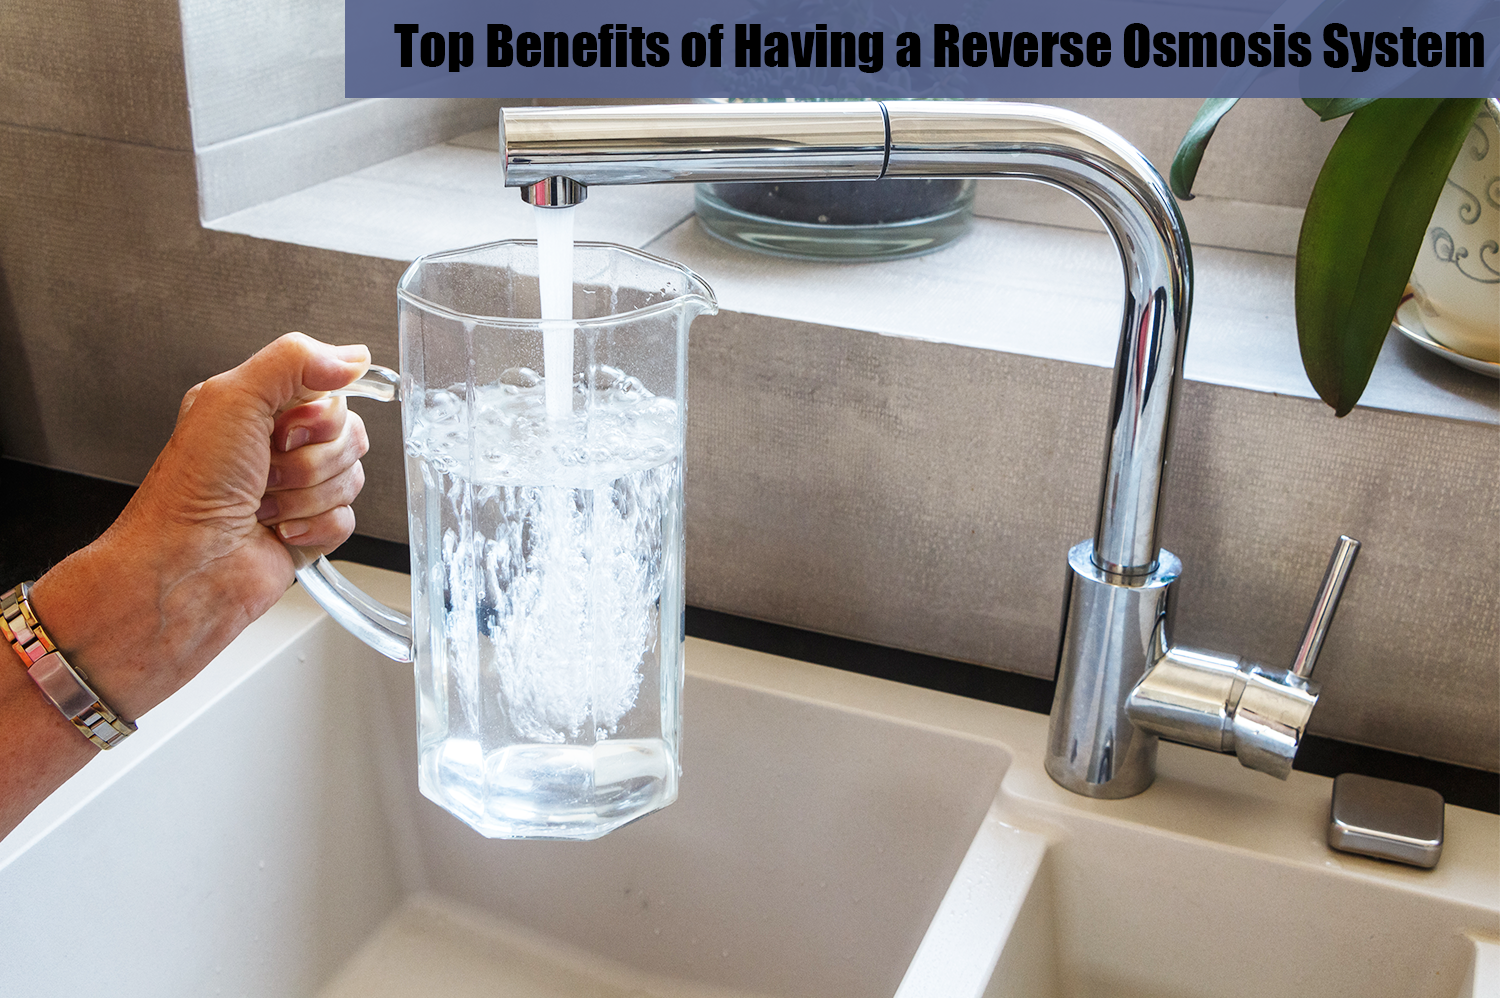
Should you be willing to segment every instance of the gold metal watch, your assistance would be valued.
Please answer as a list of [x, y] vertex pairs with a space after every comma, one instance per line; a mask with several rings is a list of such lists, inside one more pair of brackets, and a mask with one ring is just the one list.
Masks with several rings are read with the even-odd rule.
[[137, 729], [135, 724], [121, 718], [90, 686], [84, 673], [70, 664], [54, 644], [37, 618], [29, 603], [30, 582], [24, 582], [0, 596], [0, 631], [22, 659], [30, 677], [48, 698], [89, 740], [102, 749], [112, 748]]

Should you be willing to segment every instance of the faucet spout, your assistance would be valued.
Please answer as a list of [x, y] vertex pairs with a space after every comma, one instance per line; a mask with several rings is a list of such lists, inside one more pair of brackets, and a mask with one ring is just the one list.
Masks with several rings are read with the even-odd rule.
[[503, 109], [501, 121], [504, 179], [532, 203], [567, 205], [593, 184], [1010, 176], [1048, 183], [1078, 196], [1102, 219], [1123, 259], [1127, 285], [1110, 411], [1108, 444], [1091, 559], [1108, 576], [1147, 577], [1158, 567], [1157, 528], [1172, 419], [1191, 306], [1191, 253], [1182, 218], [1164, 181], [1142, 154], [1117, 134], [1083, 116], [1047, 106], [993, 102], [851, 102], [847, 103], [635, 106]]
[[1054, 185], [1079, 197], [1101, 218], [1121, 256], [1125, 272], [1125, 298], [1109, 413], [1107, 448], [1093, 537], [1072, 549], [1073, 585], [1064, 635], [1047, 770], [1061, 785], [1092, 796], [1121, 797], [1146, 789], [1154, 775], [1155, 735], [1132, 726], [1124, 701], [1149, 666], [1152, 634], [1181, 565], [1158, 545], [1158, 522], [1191, 305], [1191, 253], [1183, 221], [1165, 182], [1140, 152], [1112, 131], [1082, 116], [1052, 107], [994, 102], [821, 103], [504, 109], [500, 122], [505, 184], [528, 191], [573, 185], [832, 179], [1016, 177]]

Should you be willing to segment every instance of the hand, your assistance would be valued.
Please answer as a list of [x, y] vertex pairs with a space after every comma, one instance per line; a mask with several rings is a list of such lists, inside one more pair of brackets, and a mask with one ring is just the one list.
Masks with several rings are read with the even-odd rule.
[[184, 398], [173, 434], [130, 504], [104, 536], [48, 573], [33, 588], [33, 606], [58, 645], [95, 680], [100, 693], [124, 716], [133, 719], [180, 687], [281, 596], [292, 581], [292, 560], [281, 539], [322, 551], [332, 550], [352, 533], [355, 521], [349, 505], [364, 483], [359, 459], [368, 448], [363, 422], [338, 399], [298, 400], [347, 385], [366, 371], [370, 357], [364, 346], [333, 347], [295, 332], [279, 338], [240, 366], [192, 388]]
[[[339, 400], [316, 397], [354, 381], [369, 367], [369, 353], [363, 346], [333, 347], [295, 332], [282, 337], [241, 365], [188, 391], [171, 438], [125, 511], [103, 536], [44, 575], [32, 588], [32, 605], [56, 644], [122, 718], [133, 720], [186, 683], [284, 592], [293, 578], [291, 557], [279, 537], [326, 552], [347, 538], [355, 526], [349, 503], [364, 483], [359, 459], [368, 447], [362, 421]], [[48, 701], [17, 661], [0, 668], [0, 836], [4, 836], [30, 811], [98, 752]]]

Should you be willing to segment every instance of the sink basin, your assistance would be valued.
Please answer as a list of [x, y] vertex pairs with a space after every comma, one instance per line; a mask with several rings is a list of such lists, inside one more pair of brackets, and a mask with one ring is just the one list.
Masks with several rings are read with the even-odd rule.
[[[1055, 998], [1263, 998], [1267, 995], [1303, 995], [1321, 998], [1493, 998], [1500, 995], [1500, 825], [1494, 815], [1447, 807], [1445, 854], [1436, 870], [1425, 871], [1332, 851], [1324, 844], [1332, 780], [1295, 773], [1286, 785], [1240, 769], [1231, 758], [1163, 744], [1157, 783], [1143, 795], [1124, 801], [1086, 801], [1050, 783], [1041, 766], [1044, 720], [1025, 742], [1037, 753], [1019, 752], [902, 987], [903, 998], [952, 994]], [[959, 962], [956, 955], [973, 951], [987, 943], [992, 954], [987, 969]]]
[[[690, 640], [680, 801], [594, 843], [501, 842], [483, 839], [418, 794], [410, 670], [366, 651], [295, 589], [118, 750], [101, 755], [0, 844], [0, 995], [74, 995], [81, 967], [124, 994], [177, 995], [738, 998], [780, 996], [1186, 998], [1279, 994], [1460, 998], [1500, 994], [1500, 818], [1450, 806], [1444, 858], [1433, 872], [1330, 852], [1322, 843], [1331, 781], [1297, 772], [1286, 785], [1241, 769], [1233, 759], [1164, 744], [1156, 786], [1130, 801], [1089, 801], [1055, 787], [1041, 769], [1046, 717], [704, 642]], [[406, 577], [344, 565], [356, 583], [396, 606], [406, 602]]]
[[[140, 735], [98, 759], [6, 840], [0, 858], [0, 995], [75, 994], [80, 980], [58, 968], [94, 968], [117, 993], [154, 996], [303, 995], [751, 996], [891, 995], [897, 986], [998, 788], [1009, 757], [998, 743], [788, 693], [709, 671], [694, 670], [688, 682], [680, 801], [594, 843], [505, 842], [484, 839], [419, 794], [411, 670], [367, 651], [294, 590], [192, 685], [142, 723]], [[346, 566], [351, 579], [395, 606], [405, 602], [407, 577]], [[694, 660], [748, 655], [693, 643]]]
[[[1263, 998], [1272, 994], [1325, 998], [1497, 998], [1500, 994], [1500, 817], [1449, 805], [1443, 858], [1432, 871], [1332, 851], [1326, 846], [1332, 779], [1296, 772], [1284, 783], [1243, 768], [1234, 758], [1163, 742], [1156, 781], [1144, 794], [1118, 801], [1089, 800], [1062, 790], [1046, 776], [1043, 765], [1047, 718], [1010, 711], [996, 733], [1014, 756], [1000, 790], [902, 984], [901, 998], [960, 994], [1024, 998]], [[971, 958], [983, 946], [989, 948], [984, 967]], [[954, 723], [957, 730], [978, 731], [973, 723]]]

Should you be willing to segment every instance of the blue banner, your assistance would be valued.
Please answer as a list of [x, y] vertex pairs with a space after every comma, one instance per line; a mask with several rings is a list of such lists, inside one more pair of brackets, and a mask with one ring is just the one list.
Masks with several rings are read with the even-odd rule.
[[1490, 0], [1186, 0], [1174, 4], [1127, 0], [1053, 0], [1047, 4], [961, 0], [878, 2], [867, 0], [656, 0], [650, 3], [595, 0], [548, 5], [472, 0], [364, 0], [346, 4], [346, 96], [576, 97], [1012, 98], [1084, 96], [1423, 96], [1483, 96], [1495, 93], [1500, 72], [1500, 2]]

